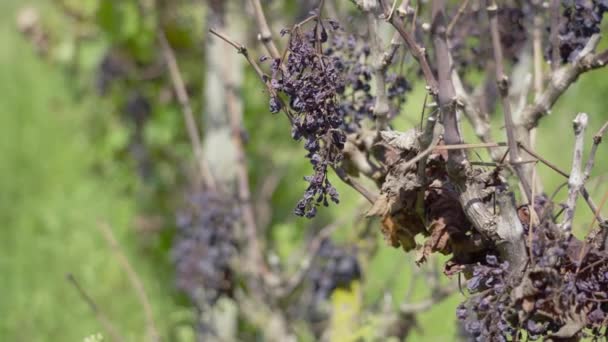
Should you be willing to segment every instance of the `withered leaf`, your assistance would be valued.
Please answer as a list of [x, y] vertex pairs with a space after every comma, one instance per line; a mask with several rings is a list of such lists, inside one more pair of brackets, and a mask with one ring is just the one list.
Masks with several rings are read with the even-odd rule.
[[382, 225], [381, 229], [386, 241], [394, 247], [398, 247], [400, 246], [407, 252], [415, 248], [416, 247], [415, 236], [419, 233], [423, 232], [424, 230], [421, 220], [414, 215], [409, 215], [403, 212], [400, 212], [395, 215], [387, 215], [382, 221]]
[[381, 225], [382, 232], [386, 241], [393, 247], [400, 247], [400, 242], [396, 232], [398, 231], [397, 223], [393, 220], [391, 216], [386, 216], [382, 221], [382, 227]]
[[551, 337], [562, 338], [562, 339], [571, 338], [578, 334], [586, 325], [585, 318], [583, 315], [574, 313], [567, 321], [565, 325], [564, 325], [555, 333], [551, 335]]
[[366, 212], [366, 216], [368, 217], [375, 216], [385, 217], [390, 211], [390, 207], [391, 207], [388, 195], [384, 193], [379, 196], [370, 209]]
[[380, 133], [382, 140], [391, 146], [404, 151], [419, 150], [419, 143], [418, 139], [421, 134], [414, 128], [410, 129], [405, 132], [387, 131], [381, 131]]
[[429, 256], [434, 252], [440, 252], [443, 254], [447, 254], [451, 252], [450, 242], [450, 238], [448, 230], [443, 218], [441, 217], [432, 222], [428, 230], [430, 232], [430, 236], [426, 240], [424, 244], [416, 258], [416, 263], [420, 264], [426, 261]]

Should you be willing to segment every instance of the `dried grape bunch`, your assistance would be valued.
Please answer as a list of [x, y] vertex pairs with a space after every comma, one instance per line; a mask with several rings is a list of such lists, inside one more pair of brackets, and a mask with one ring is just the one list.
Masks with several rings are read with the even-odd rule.
[[561, 338], [602, 337], [606, 332], [606, 319], [608, 315], [608, 255], [591, 244], [585, 247], [582, 242], [573, 237], [565, 237], [553, 222], [545, 221], [533, 230], [533, 238], [525, 237], [532, 244], [528, 247], [531, 253], [529, 266], [521, 279], [515, 279], [507, 274], [508, 264], [491, 255], [486, 257], [485, 262], [472, 265], [472, 272], [467, 283], [468, 289], [473, 295], [457, 308], [457, 316], [463, 322], [465, 329], [479, 341], [506, 341], [520, 337], [523, 331], [530, 340], [548, 337]]
[[127, 62], [116, 54], [109, 50], [102, 59], [97, 67], [95, 75], [95, 86], [99, 95], [103, 96], [107, 94], [114, 82], [122, 79], [127, 76]]
[[[339, 90], [340, 108], [344, 113], [345, 121], [344, 129], [348, 132], [356, 131], [360, 128], [362, 120], [367, 119], [374, 120], [373, 107], [375, 103], [375, 97], [372, 91], [373, 59], [372, 61], [370, 46], [365, 38], [346, 33], [341, 30], [336, 30], [332, 38], [332, 45], [325, 50], [326, 55], [335, 56], [337, 61], [341, 61], [342, 65], [345, 83], [343, 88]], [[393, 107], [392, 112], [399, 113], [401, 107], [405, 102], [407, 93], [413, 88], [406, 78], [397, 73], [385, 70], [386, 94]]]
[[[346, 138], [344, 131], [344, 112], [340, 109], [338, 95], [344, 87], [343, 73], [343, 63], [339, 58], [326, 55], [322, 51], [322, 44], [328, 41], [328, 34], [324, 24], [318, 21], [309, 31], [303, 31], [298, 26], [291, 31], [283, 30], [282, 34], [290, 34], [287, 55], [284, 61], [275, 60], [272, 65], [272, 74], [271, 85], [279, 95], [287, 97], [292, 115], [292, 137], [296, 140], [305, 140], [304, 146], [307, 151], [306, 157], [310, 160], [314, 170], [313, 175], [304, 178], [310, 184], [295, 209], [295, 214], [310, 218], [315, 216], [319, 203], [328, 206], [328, 198], [335, 203], [339, 202], [338, 193], [327, 177], [328, 168], [335, 166], [342, 160], [342, 151]], [[270, 102], [271, 113], [280, 110], [279, 99], [272, 98]]]
[[509, 293], [511, 289], [507, 284], [508, 263], [499, 261], [495, 255], [487, 255], [486, 260], [473, 266], [472, 275], [467, 282], [467, 291], [477, 294], [472, 296], [464, 303], [457, 307], [457, 317], [461, 321], [466, 332], [472, 336], [478, 341], [507, 341], [507, 337], [513, 336], [516, 331], [509, 322], [511, 312], [509, 305]]
[[345, 248], [337, 246], [327, 239], [323, 241], [318, 253], [318, 261], [311, 271], [309, 278], [313, 285], [313, 290], [315, 301], [323, 301], [327, 299], [336, 288], [348, 288], [353, 281], [361, 278], [361, 268], [355, 254]]
[[[563, 11], [558, 31], [558, 39], [559, 53], [561, 58], [564, 63], [573, 61], [583, 49], [592, 35], [600, 32], [600, 27], [604, 12], [608, 11], [608, 0], [562, 0]], [[552, 46], [547, 50], [547, 55], [551, 55]]]
[[[450, 39], [451, 53], [458, 70], [474, 69], [482, 71], [485, 66], [485, 61], [492, 60], [493, 55], [490, 38], [486, 33], [489, 29], [486, 16], [484, 14], [486, 9], [474, 7], [467, 14], [467, 20], [461, 20], [453, 27], [453, 31]], [[529, 32], [524, 27], [531, 26], [531, 14], [532, 10], [526, 5], [518, 5], [521, 7], [516, 7], [512, 5], [499, 8], [497, 15], [499, 23], [499, 31], [504, 57], [514, 62], [518, 62], [518, 56], [528, 38]]]
[[[371, 92], [372, 66], [369, 46], [361, 39], [345, 34], [338, 23], [332, 20], [314, 22], [309, 30], [305, 30], [298, 24], [291, 30], [283, 30], [281, 34], [290, 36], [285, 58], [273, 61], [270, 84], [277, 93], [277, 97], [271, 97], [269, 105], [271, 112], [275, 113], [282, 109], [282, 102], [279, 97], [287, 97], [292, 121], [292, 137], [296, 140], [305, 140], [304, 146], [314, 170], [313, 175], [305, 177], [309, 185], [302, 198], [298, 203], [295, 210], [296, 215], [312, 218], [316, 215], [318, 204], [328, 205], [328, 199], [338, 204], [339, 200], [337, 191], [327, 178], [328, 169], [338, 165], [342, 159], [342, 152], [346, 139], [346, 133], [357, 131], [360, 127], [360, 122], [366, 118], [373, 119], [373, 106], [375, 99]], [[405, 101], [405, 94], [411, 90], [411, 85], [404, 77], [394, 73], [386, 73], [387, 96], [396, 113]], [[330, 47], [322, 46], [330, 41]]]
[[233, 200], [215, 192], [205, 191], [190, 196], [187, 201], [187, 208], [178, 214], [177, 222], [178, 230], [172, 249], [172, 254], [176, 269], [176, 277], [177, 287], [189, 295], [193, 302], [198, 303], [202, 301], [213, 303], [222, 296], [231, 296], [234, 286], [234, 272], [230, 264], [238, 251], [238, 247], [234, 224], [238, 222], [239, 214]]

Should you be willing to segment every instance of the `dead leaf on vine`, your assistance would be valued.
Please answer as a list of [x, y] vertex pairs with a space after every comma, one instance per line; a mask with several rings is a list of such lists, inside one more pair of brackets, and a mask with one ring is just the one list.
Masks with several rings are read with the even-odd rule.
[[388, 195], [384, 193], [379, 196], [372, 206], [367, 212], [366, 215], [367, 217], [376, 216], [385, 217], [390, 211], [390, 207], [391, 207]]
[[413, 128], [405, 132], [387, 131], [381, 131], [380, 134], [381, 137], [384, 142], [393, 147], [403, 151], [418, 150], [419, 148], [419, 143], [418, 139], [421, 133], [414, 128]]
[[451, 252], [449, 232], [442, 216], [431, 223], [428, 229], [430, 236], [426, 240], [424, 244], [416, 258], [416, 263], [419, 265], [425, 262], [430, 255], [434, 252], [439, 252], [443, 254], [448, 254]]
[[414, 214], [408, 214], [402, 211], [396, 214], [385, 217], [382, 221], [382, 226], [381, 228], [386, 241], [394, 247], [398, 247], [400, 246], [407, 252], [415, 248], [416, 247], [415, 236], [420, 233], [424, 233], [424, 226], [421, 220]]
[[586, 318], [583, 314], [574, 312], [574, 310], [570, 311], [570, 316], [566, 322], [566, 324], [561, 327], [557, 332], [551, 335], [551, 337], [559, 338], [564, 339], [568, 339], [573, 337], [579, 333], [586, 325]]

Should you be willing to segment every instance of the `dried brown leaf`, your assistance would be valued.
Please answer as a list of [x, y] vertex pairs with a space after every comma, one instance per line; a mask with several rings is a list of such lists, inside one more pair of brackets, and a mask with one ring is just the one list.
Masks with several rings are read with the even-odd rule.
[[419, 255], [417, 255], [416, 262], [418, 264], [424, 263], [433, 252], [439, 252], [443, 254], [449, 254], [451, 251], [450, 241], [450, 237], [449, 232], [443, 218], [439, 218], [431, 223], [428, 230], [430, 234], [429, 239], [428, 237], [423, 246], [419, 251]]
[[424, 232], [424, 227], [421, 220], [415, 215], [409, 215], [404, 212], [400, 212], [395, 215], [385, 217], [382, 221], [381, 229], [386, 241], [394, 247], [398, 247], [401, 246], [406, 252], [410, 251], [416, 247], [415, 236], [420, 233]]
[[377, 199], [372, 206], [366, 213], [367, 217], [375, 216], [384, 217], [389, 214], [391, 205], [387, 194], [383, 192]]
[[389, 131], [381, 131], [380, 135], [383, 141], [387, 143], [390, 146], [396, 148], [400, 150], [405, 151], [419, 150], [419, 142], [420, 132], [413, 128], [405, 132]]

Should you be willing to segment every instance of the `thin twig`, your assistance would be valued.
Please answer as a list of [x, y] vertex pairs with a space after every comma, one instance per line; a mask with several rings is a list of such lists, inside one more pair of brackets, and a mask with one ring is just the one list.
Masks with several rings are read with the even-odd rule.
[[[599, 216], [599, 212], [603, 209], [604, 205], [608, 202], [608, 189], [604, 194], [604, 195], [597, 210], [597, 213]], [[604, 240], [606, 243], [606, 236], [608, 233], [608, 228], [606, 227], [602, 227], [601, 225], [606, 223], [601, 221], [600, 225], [600, 229], [602, 229], [603, 230]], [[597, 217], [597, 215], [596, 215], [592, 221], [590, 225], [591, 228], [595, 222], [595, 217]], [[608, 246], [604, 246], [604, 249], [608, 248]]]
[[469, 3], [469, 0], [464, 0], [459, 7], [457, 12], [450, 22], [447, 28], [446, 34], [448, 38], [452, 36], [452, 33], [455, 25], [461, 17], [467, 8]]
[[176, 60], [175, 55], [166, 38], [162, 31], [159, 35], [159, 40], [165, 62], [167, 65], [174, 90], [178, 100], [181, 106], [188, 134], [193, 150], [196, 159], [202, 176], [202, 180], [206, 186], [212, 189], [216, 189], [216, 183], [210, 168], [203, 154], [203, 150], [200, 135], [189, 99], [189, 97]]
[[276, 46], [272, 38], [272, 33], [268, 23], [262, 6], [259, 0], [249, 0], [253, 8], [255, 17], [259, 32], [258, 39], [262, 42], [265, 47], [267, 51], [273, 59], [277, 59], [281, 57], [279, 51]]
[[[446, 5], [444, 0], [434, 0], [432, 7], [432, 26], [431, 33], [437, 67], [438, 90], [437, 101], [439, 105], [444, 132], [444, 142], [449, 145], [462, 143], [461, 133], [459, 127], [456, 109], [457, 105], [456, 101], [456, 94], [452, 79], [452, 63], [446, 35], [446, 16], [445, 9]], [[466, 157], [465, 152], [459, 149], [448, 152], [448, 172], [460, 172]]]
[[[384, 53], [382, 56], [381, 68], [386, 72], [401, 44], [402, 46], [400, 34], [396, 30], [393, 34], [391, 41], [390, 46]], [[410, 10], [408, 12], [409, 0], [404, 0], [401, 4], [397, 10], [398, 15], [405, 16], [409, 14], [413, 14]], [[386, 21], [390, 21], [390, 19], [394, 13], [393, 9], [391, 7], [391, 12], [388, 17]], [[395, 6], [398, 0], [394, 1], [393, 6]]]
[[580, 75], [586, 72], [603, 67], [607, 65], [602, 54], [595, 54], [593, 53], [600, 40], [600, 36], [596, 34], [591, 37], [576, 59], [573, 63], [569, 63], [552, 72], [551, 78], [543, 92], [533, 103], [527, 106], [518, 118], [518, 124], [529, 130], [537, 126], [541, 118], [548, 114], [553, 105], [568, 88], [572, 84], [577, 80]]
[[378, 194], [371, 191], [366, 188], [361, 184], [348, 175], [345, 170], [340, 167], [332, 167], [340, 179], [345, 183], [350, 186], [364, 197], [371, 203], [375, 203], [378, 197]]
[[584, 183], [584, 178], [582, 166], [582, 162], [584, 145], [584, 135], [588, 121], [588, 117], [586, 113], [579, 113], [573, 121], [573, 125], [575, 136], [574, 154], [573, 157], [571, 173], [569, 179], [569, 191], [566, 210], [563, 220], [561, 224], [561, 228], [567, 234], [571, 233], [573, 219], [576, 208], [576, 201]]
[[535, 100], [539, 98], [543, 91], [543, 61], [542, 32], [544, 28], [543, 25], [543, 18], [540, 12], [540, 9], [535, 9], [533, 36], [533, 49], [534, 71], [534, 82]]
[[227, 36], [210, 27], [209, 32], [221, 39], [236, 49], [239, 54], [243, 55], [254, 69], [256, 73], [260, 79], [264, 80], [264, 74], [262, 70], [259, 66], [258, 63], [253, 60], [249, 55], [247, 48], [243, 45], [238, 43]]
[[432, 150], [436, 151], [443, 150], [460, 150], [467, 149], [488, 148], [492, 148], [503, 147], [507, 146], [507, 143], [501, 142], [497, 143], [485, 143], [463, 144], [443, 145], [439, 145], [437, 146]]
[[[534, 9], [535, 13], [534, 17], [533, 40], [533, 59], [534, 81], [534, 101], [538, 100], [543, 92], [543, 38], [544, 22], [541, 10], [542, 5], [538, 4]], [[532, 181], [534, 184], [532, 191], [542, 191], [542, 184], [537, 172], [536, 164], [531, 167], [533, 176]], [[531, 148], [534, 149], [536, 145], [537, 135], [537, 131], [536, 128], [529, 130]]]
[[[470, 164], [472, 165], [479, 166], [483, 166], [498, 167], [503, 165], [496, 162], [483, 162], [471, 161]], [[522, 161], [515, 163], [509, 163], [512, 164], [523, 164], [536, 163], [539, 161], [537, 160], [524, 160], [526, 161]]]
[[[593, 167], [595, 156], [597, 149], [602, 140], [603, 136], [608, 129], [608, 123], [607, 121], [593, 137], [594, 142], [585, 170], [585, 181], [589, 178], [591, 171]], [[606, 201], [608, 197], [608, 192], [606, 192], [599, 206], [594, 210], [595, 214], [593, 219], [590, 225], [590, 229], [592, 228], [597, 218], [601, 224], [606, 221], [601, 217], [601, 210]]]
[[[258, 230], [251, 198], [247, 162], [244, 143], [241, 130], [243, 126], [242, 121], [242, 114], [239, 110], [238, 105], [238, 94], [236, 94], [236, 87], [230, 83], [230, 69], [235, 67], [227, 61], [222, 66], [226, 97], [226, 104], [231, 132], [232, 141], [236, 151], [236, 166], [237, 190], [244, 227], [248, 243], [247, 245], [248, 257], [247, 261], [251, 264], [248, 270], [253, 272], [254, 276], [254, 281], [257, 281], [257, 277], [264, 274], [267, 270], [259, 241]], [[260, 284], [252, 284], [256, 286]]]
[[[398, 32], [404, 40], [409, 50], [420, 65], [428, 87], [432, 94], [437, 94], [438, 90], [438, 84], [426, 57], [426, 53], [425, 49], [419, 46], [411, 32], [406, 31], [404, 21], [398, 16], [392, 15], [389, 21]], [[384, 9], [388, 8], [385, 0], [380, 0], [381, 3]]]
[[376, 95], [373, 109], [373, 113], [376, 120], [376, 128], [378, 132], [386, 130], [388, 126], [389, 110], [389, 102], [386, 90], [385, 68], [383, 63], [382, 44], [380, 36], [377, 29], [377, 21], [374, 12], [370, 11], [366, 13], [370, 43], [373, 56], [374, 66], [373, 64], [375, 83], [376, 81]]
[[[504, 117], [510, 156], [510, 161], [515, 162], [521, 162], [519, 150], [515, 136], [515, 128], [513, 120], [509, 98], [509, 80], [504, 71], [502, 45], [501, 45], [497, 14], [498, 8], [495, 0], [490, 0], [486, 9], [489, 17], [492, 43], [496, 68], [496, 74], [497, 84], [502, 100]], [[525, 195], [528, 203], [532, 203], [531, 193], [532, 193], [530, 184], [521, 165], [514, 165], [515, 170], [524, 189]]]
[[281, 103], [281, 108], [291, 123], [293, 124], [293, 116], [281, 98], [276, 92], [270, 84], [268, 79], [258, 64], [249, 54], [247, 49], [244, 45], [240, 44], [229, 38], [225, 34], [221, 33], [215, 29], [212, 28], [208, 31], [212, 34], [216, 36], [236, 49], [237, 53], [241, 54], [253, 68], [261, 81], [265, 86], [267, 91], [271, 97], [275, 99]]
[[[552, 163], [528, 148], [520, 142], [517, 144], [525, 151], [532, 156], [537, 159], [550, 168], [559, 174], [566, 178], [570, 178], [570, 175]], [[594, 216], [602, 221], [601, 216], [598, 216], [597, 211], [597, 207], [594, 202], [584, 184], [580, 190], [582, 195]], [[553, 198], [556, 193], [554, 193]], [[566, 185], [567, 183], [562, 184]], [[561, 187], [557, 189], [561, 189]]]
[[99, 222], [96, 226], [113, 252], [120, 265], [126, 273], [130, 283], [142, 307], [146, 320], [148, 335], [151, 341], [160, 341], [160, 336], [154, 320], [154, 316], [151, 304], [147, 295], [141, 279], [131, 264], [115, 237], [110, 226], [104, 222]]
[[[455, 91], [458, 98], [458, 102], [462, 104], [462, 108], [465, 115], [473, 127], [476, 135], [483, 143], [490, 143], [493, 141], [492, 136], [489, 116], [487, 112], [482, 109], [465, 89], [461, 79], [455, 67], [452, 71], [452, 79]], [[500, 157], [498, 150], [491, 150], [490, 154], [495, 161], [498, 161]]]
[[551, 53], [551, 67], [553, 71], [557, 70], [560, 64], [559, 33], [559, 29], [560, 15], [559, 11], [560, 7], [560, 0], [551, 0], [550, 9], [550, 20], [551, 24], [550, 31], [550, 41], [552, 50]]
[[594, 136], [593, 139], [594, 142], [585, 168], [584, 175], [584, 182], [586, 182], [589, 178], [594, 165], [595, 157], [598, 148], [600, 143], [602, 142], [603, 136], [608, 129], [608, 120]]
[[73, 286], [83, 300], [89, 307], [94, 314], [96, 318], [107, 332], [110, 336], [113, 341], [121, 342], [126, 340], [121, 335], [113, 324], [92, 298], [88, 294], [75, 278], [73, 274], [70, 273], [66, 275], [67, 281]]
[[569, 179], [570, 175], [555, 165], [532, 150], [526, 147], [522, 142], [518, 142], [518, 146], [532, 156], [540, 161], [547, 166], [552, 169], [556, 172], [565, 177]]

